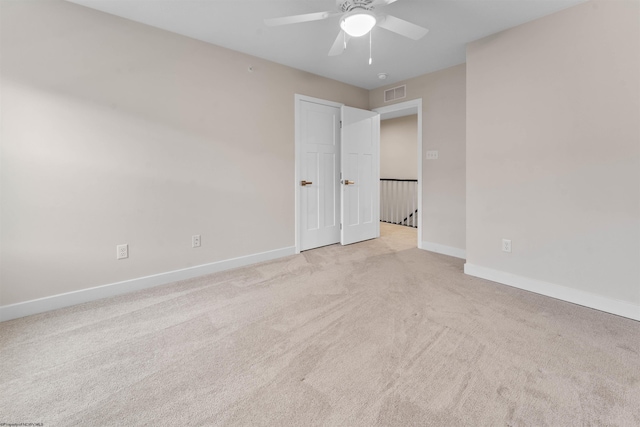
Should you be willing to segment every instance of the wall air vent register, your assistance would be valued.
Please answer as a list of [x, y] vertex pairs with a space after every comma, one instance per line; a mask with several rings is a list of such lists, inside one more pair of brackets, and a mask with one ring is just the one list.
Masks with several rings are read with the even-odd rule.
[[406, 94], [406, 85], [402, 85], [394, 88], [389, 89], [384, 91], [384, 102], [389, 102], [391, 101], [405, 98]]

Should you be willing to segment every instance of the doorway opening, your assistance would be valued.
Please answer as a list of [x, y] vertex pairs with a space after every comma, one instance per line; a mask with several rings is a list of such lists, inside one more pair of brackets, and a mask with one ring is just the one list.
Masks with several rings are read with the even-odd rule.
[[404, 227], [417, 228], [417, 247], [421, 248], [422, 236], [422, 99], [413, 100], [379, 108], [372, 110], [380, 114], [381, 124], [381, 213], [381, 234], [388, 233], [401, 233], [405, 235], [410, 235], [411, 231], [395, 227]]

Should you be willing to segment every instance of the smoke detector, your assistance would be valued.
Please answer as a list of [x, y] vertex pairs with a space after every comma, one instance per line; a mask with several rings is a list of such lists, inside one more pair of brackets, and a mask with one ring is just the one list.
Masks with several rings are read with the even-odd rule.
[[386, 73], [380, 73], [379, 72], [378, 77], [381, 80], [385, 80], [388, 76], [388, 74]]

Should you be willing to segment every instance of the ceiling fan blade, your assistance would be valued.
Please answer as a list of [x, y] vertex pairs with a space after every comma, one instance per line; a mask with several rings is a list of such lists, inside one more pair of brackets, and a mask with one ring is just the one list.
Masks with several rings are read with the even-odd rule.
[[387, 15], [378, 22], [378, 26], [414, 40], [418, 40], [428, 33], [428, 29], [390, 15]]
[[378, 5], [383, 6], [388, 5], [397, 1], [399, 0], [376, 0], [372, 3], [377, 6]]
[[343, 53], [346, 47], [346, 43], [350, 38], [350, 36], [341, 30], [335, 40], [328, 54], [330, 56], [335, 56], [339, 55]]
[[307, 22], [321, 20], [337, 14], [327, 11], [324, 12], [321, 12], [290, 16], [284, 17], [264, 19], [265, 25], [270, 26], [276, 26]]

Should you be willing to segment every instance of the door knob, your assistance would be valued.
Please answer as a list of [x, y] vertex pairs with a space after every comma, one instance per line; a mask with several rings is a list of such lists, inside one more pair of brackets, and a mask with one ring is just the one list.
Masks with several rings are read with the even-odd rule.
[[344, 185], [352, 185], [356, 183], [353, 181], [348, 180], [344, 180]]
[[301, 182], [301, 186], [304, 186], [313, 184], [312, 182], [303, 180]]

